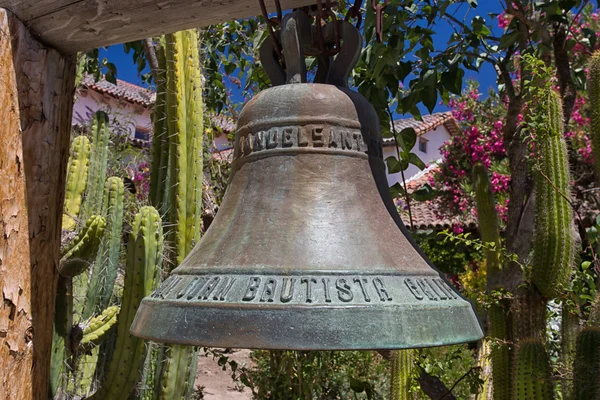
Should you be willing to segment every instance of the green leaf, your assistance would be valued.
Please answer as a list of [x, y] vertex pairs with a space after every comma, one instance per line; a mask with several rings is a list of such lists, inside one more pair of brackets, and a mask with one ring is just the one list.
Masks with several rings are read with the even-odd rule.
[[395, 157], [391, 156], [385, 159], [385, 160], [388, 170], [388, 174], [392, 174], [396, 173], [401, 172], [401, 164]]
[[414, 200], [419, 201], [427, 201], [431, 200], [436, 197], [437, 194], [435, 190], [427, 183], [421, 187], [413, 192], [411, 195]]
[[417, 140], [417, 136], [416, 132], [413, 128], [409, 127], [404, 129], [397, 135], [396, 139], [399, 146], [402, 149], [406, 152], [410, 152], [415, 145]]
[[515, 43], [518, 38], [520, 34], [519, 32], [513, 32], [503, 35], [500, 39], [500, 41], [498, 49], [505, 49], [512, 45], [514, 43]]
[[409, 156], [408, 161], [412, 164], [416, 166], [421, 170], [425, 169], [426, 167], [425, 163], [414, 153], [410, 153]]
[[402, 195], [403, 196], [404, 195], [404, 191], [401, 185], [398, 182], [396, 183], [390, 187], [390, 195], [393, 197], [391, 198], [396, 198]]

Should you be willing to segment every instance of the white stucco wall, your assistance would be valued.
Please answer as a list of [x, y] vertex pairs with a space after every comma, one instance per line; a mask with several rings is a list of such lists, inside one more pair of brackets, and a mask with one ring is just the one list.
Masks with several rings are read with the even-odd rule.
[[[418, 142], [412, 150], [427, 165], [432, 163], [441, 158], [440, 148], [446, 141], [450, 139], [450, 135], [443, 125], [422, 135], [421, 137], [428, 140], [427, 147], [427, 154], [418, 150]], [[392, 155], [396, 159], [397, 157], [396, 147], [394, 145], [390, 146], [383, 146], [383, 154], [384, 160]], [[388, 184], [391, 186], [398, 182], [402, 185], [402, 177], [401, 173], [391, 174], [387, 173]], [[408, 180], [420, 171], [417, 167], [411, 164], [405, 172], [405, 179]]]
[[128, 134], [130, 139], [134, 138], [136, 126], [152, 132], [151, 113], [150, 109], [142, 106], [117, 99], [111, 96], [94, 91], [90, 89], [83, 89], [78, 91], [73, 110], [73, 115], [72, 124], [89, 125], [92, 114], [98, 110], [102, 110], [107, 112], [111, 119], [117, 119], [119, 127], [122, 127]]

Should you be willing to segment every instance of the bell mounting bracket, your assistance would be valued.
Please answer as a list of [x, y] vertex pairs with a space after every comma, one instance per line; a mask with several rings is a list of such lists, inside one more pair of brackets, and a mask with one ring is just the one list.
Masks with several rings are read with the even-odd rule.
[[[358, 29], [347, 21], [335, 19], [323, 25], [311, 26], [309, 16], [302, 10], [296, 10], [282, 17], [281, 28], [276, 34], [281, 42], [283, 63], [280, 61], [272, 35], [267, 36], [260, 48], [259, 55], [265, 71], [271, 80], [273, 86], [307, 82], [306, 56], [315, 56], [318, 61], [318, 68], [313, 82], [330, 84], [341, 87], [347, 87], [350, 74], [357, 62], [362, 48], [362, 37]], [[336, 53], [324, 50], [324, 45], [336, 47]]]

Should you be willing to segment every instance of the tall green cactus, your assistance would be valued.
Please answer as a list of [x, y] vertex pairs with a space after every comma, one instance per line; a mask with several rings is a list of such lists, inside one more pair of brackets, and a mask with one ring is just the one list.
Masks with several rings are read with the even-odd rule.
[[[494, 198], [488, 173], [482, 164], [478, 163], [473, 166], [472, 175], [473, 187], [475, 192], [475, 196], [479, 229], [482, 241], [486, 244], [485, 251], [486, 261], [487, 283], [488, 291], [498, 287], [501, 268], [500, 251], [501, 247], [498, 219]], [[511, 396], [510, 363], [510, 350], [507, 343], [508, 337], [508, 329], [506, 325], [505, 308], [503, 304], [492, 304], [488, 311], [489, 328], [489, 336], [492, 340], [490, 353], [492, 366], [493, 400], [509, 400]]]
[[170, 184], [169, 175], [170, 168], [169, 161], [169, 139], [167, 109], [167, 67], [165, 51], [165, 39], [163, 36], [160, 41], [160, 46], [157, 50], [157, 59], [160, 67], [157, 73], [156, 83], [157, 87], [156, 100], [152, 116], [153, 126], [152, 157], [150, 183], [149, 199], [151, 204], [158, 208], [163, 216], [169, 209]]
[[516, 352], [515, 361], [513, 391], [512, 400], [550, 400], [554, 399], [551, 381], [551, 371], [545, 347], [539, 340], [533, 339], [525, 339], [520, 343]]
[[[151, 202], [162, 212], [168, 212], [169, 241], [173, 251], [170, 265], [179, 265], [200, 238], [202, 189], [202, 148], [203, 122], [202, 87], [198, 49], [198, 34], [194, 29], [166, 35], [162, 41], [164, 54], [159, 50], [159, 70], [165, 70], [164, 75], [160, 75], [158, 85], [165, 92], [157, 94], [157, 108], [153, 116], [155, 129], [160, 132], [154, 143], [151, 177]], [[159, 353], [159, 364], [156, 381], [159, 386], [154, 390], [159, 399], [186, 398], [192, 393], [195, 369], [197, 364], [197, 352], [195, 347], [174, 345], [162, 347]]]
[[592, 149], [595, 160], [596, 181], [600, 183], [600, 51], [596, 51], [590, 59], [588, 67], [589, 69], [589, 75], [587, 83], [587, 88], [590, 118], [590, 136], [592, 144]]
[[89, 176], [87, 184], [83, 215], [85, 219], [102, 208], [102, 200], [103, 190], [106, 178], [108, 155], [108, 146], [110, 137], [109, 124], [109, 118], [107, 113], [103, 111], [96, 111], [92, 118], [91, 132], [92, 136], [91, 151], [91, 157], [89, 165]]
[[574, 396], [573, 400], [597, 400], [600, 396], [600, 388], [598, 378], [600, 371], [600, 328], [596, 327], [586, 327], [577, 335], [576, 350], [573, 373], [574, 387]]
[[568, 400], [572, 400], [574, 395], [573, 374], [574, 361], [576, 350], [576, 340], [579, 330], [579, 317], [575, 314], [563, 303], [563, 306], [561, 314], [561, 336], [560, 359], [565, 368], [565, 372], [561, 378], [561, 390], [563, 395], [563, 399]]
[[159, 271], [162, 263], [163, 245], [162, 220], [154, 207], [143, 207], [135, 217], [127, 248], [127, 259], [124, 288], [121, 308], [117, 320], [117, 337], [115, 349], [106, 378], [98, 392], [91, 396], [89, 400], [118, 400], [127, 399], [140, 375], [140, 369], [144, 360], [145, 346], [143, 339], [137, 338], [129, 333], [129, 329], [133, 321], [137, 308], [143, 297], [149, 295], [157, 286], [159, 279]]
[[535, 220], [534, 253], [532, 265], [531, 280], [534, 285], [542, 295], [549, 299], [557, 297], [563, 287], [567, 284], [571, 274], [574, 260], [575, 246], [573, 231], [573, 214], [570, 202], [570, 178], [567, 147], [563, 135], [562, 103], [559, 95], [552, 89], [535, 104], [547, 113], [547, 125], [536, 131], [537, 159], [537, 168], [535, 172], [536, 201]]
[[119, 257], [121, 249], [121, 236], [123, 224], [124, 186], [122, 179], [117, 177], [109, 177], [106, 182], [104, 188], [103, 213], [107, 220], [107, 233], [103, 236], [91, 276], [83, 312], [83, 319], [86, 319], [108, 307], [113, 290], [115, 279], [117, 278]]
[[407, 400], [411, 399], [410, 388], [411, 374], [413, 366], [413, 350], [409, 349], [402, 350], [397, 350], [392, 352], [391, 384], [391, 400]]
[[74, 217], [78, 216], [82, 203], [83, 194], [85, 190], [88, 175], [90, 156], [90, 143], [88, 138], [84, 136], [78, 136], [72, 141], [67, 170], [67, 179], [65, 192], [64, 211], [62, 223], [63, 229], [72, 230], [76, 224]]

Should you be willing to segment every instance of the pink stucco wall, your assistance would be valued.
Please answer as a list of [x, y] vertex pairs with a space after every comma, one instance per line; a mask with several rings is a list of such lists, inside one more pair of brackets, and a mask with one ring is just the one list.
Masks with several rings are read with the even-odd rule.
[[104, 94], [85, 88], [80, 88], [77, 92], [74, 104], [72, 125], [89, 125], [92, 114], [98, 110], [102, 110], [107, 112], [111, 118], [116, 120], [119, 127], [123, 129], [128, 135], [130, 139], [134, 139], [136, 127], [151, 132], [152, 128], [150, 108], [135, 104]]

